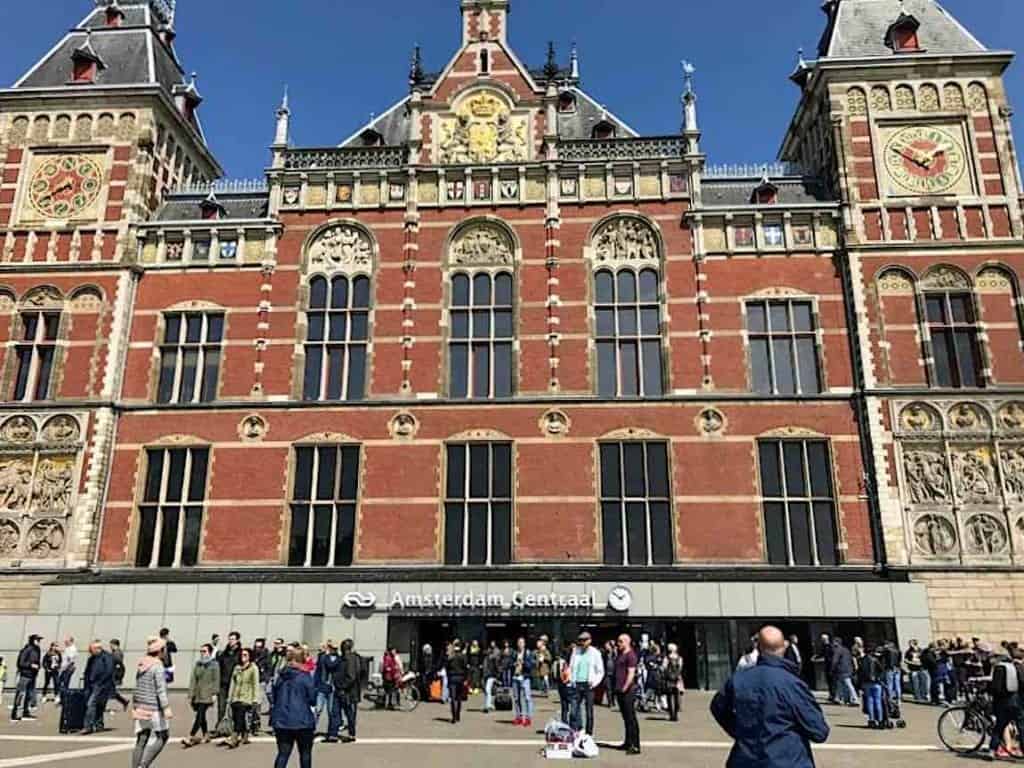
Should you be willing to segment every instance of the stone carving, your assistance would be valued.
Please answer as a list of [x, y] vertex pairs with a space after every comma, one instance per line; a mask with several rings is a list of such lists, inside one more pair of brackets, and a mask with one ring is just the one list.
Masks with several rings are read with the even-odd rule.
[[867, 114], [867, 100], [864, 91], [859, 88], [851, 88], [847, 93], [847, 105], [848, 113], [852, 116], [862, 116]]
[[17, 525], [11, 520], [0, 520], [0, 555], [10, 555], [16, 552], [19, 546], [20, 538], [20, 531]]
[[925, 288], [958, 288], [971, 289], [970, 282], [964, 274], [958, 270], [945, 266], [939, 266], [929, 271], [922, 282]]
[[42, 433], [42, 438], [45, 442], [52, 443], [72, 443], [77, 441], [80, 435], [80, 431], [78, 423], [73, 417], [66, 415], [60, 415], [51, 419], [44, 425]]
[[658, 239], [656, 233], [646, 222], [630, 217], [618, 217], [601, 225], [594, 235], [593, 244], [596, 260], [603, 262], [642, 262], [657, 263], [659, 256]]
[[907, 274], [899, 270], [888, 270], [878, 278], [878, 286], [880, 293], [887, 294], [909, 294], [913, 292], [913, 282]]
[[916, 109], [916, 102], [913, 89], [906, 85], [898, 85], [895, 90], [895, 101], [897, 110], [909, 111]]
[[1018, 445], [1014, 446], [1003, 446], [1000, 451], [1000, 456], [1002, 467], [1002, 473], [1007, 500], [1014, 503], [1024, 503], [1024, 446]]
[[19, 457], [7, 459], [0, 464], [0, 509], [17, 510], [22, 510], [26, 508], [30, 499], [32, 491], [32, 462], [30, 458]]
[[956, 531], [952, 523], [944, 517], [937, 515], [924, 515], [917, 519], [913, 527], [914, 542], [919, 552], [927, 556], [933, 557], [950, 555], [955, 552], [957, 545]]
[[921, 86], [919, 94], [919, 104], [921, 112], [930, 112], [939, 111], [940, 107], [939, 93], [937, 87], [931, 84], [925, 84]]
[[972, 83], [968, 86], [967, 97], [967, 102], [972, 112], [985, 112], [988, 108], [988, 102], [986, 90], [982, 84], [978, 83]]
[[34, 511], [51, 513], [56, 512], [62, 512], [70, 506], [73, 487], [74, 463], [72, 458], [45, 458], [39, 461], [36, 471], [32, 500]]
[[701, 433], [706, 436], [712, 436], [719, 435], [724, 431], [725, 423], [725, 418], [721, 412], [714, 408], [707, 408], [702, 410], [698, 417], [699, 429]]
[[871, 106], [874, 111], [890, 111], [892, 107], [890, 94], [887, 88], [883, 86], [874, 86], [871, 91]]
[[0, 441], [12, 443], [30, 443], [35, 439], [36, 433], [36, 427], [33, 421], [27, 417], [23, 416], [15, 416], [5, 421], [0, 429]]
[[544, 413], [540, 421], [541, 430], [545, 435], [553, 437], [558, 437], [566, 435], [569, 433], [571, 422], [568, 416], [562, 411], [556, 409], [552, 409]]
[[525, 118], [514, 118], [503, 100], [495, 94], [484, 91], [465, 99], [457, 109], [454, 119], [443, 121], [439, 149], [439, 162], [446, 164], [460, 164], [522, 161], [528, 158], [527, 124]]
[[1012, 290], [1012, 284], [1010, 279], [1006, 272], [1001, 269], [995, 268], [987, 268], [979, 273], [975, 281], [976, 286], [980, 290], [991, 292], [1008, 292]]
[[909, 432], [935, 431], [940, 426], [937, 416], [932, 408], [920, 403], [914, 403], [904, 408], [900, 415], [900, 424], [903, 429]]
[[1003, 524], [996, 518], [990, 515], [980, 514], [971, 517], [964, 523], [964, 548], [967, 553], [975, 555], [995, 555], [1003, 553], [1006, 549], [1008, 544], [1008, 536]]
[[506, 232], [501, 228], [493, 224], [477, 223], [464, 228], [455, 237], [450, 248], [450, 260], [452, 264], [463, 265], [510, 265], [513, 261], [513, 244]]
[[1012, 402], [1003, 406], [999, 412], [999, 422], [1004, 429], [1013, 431], [1024, 430], [1024, 405], [1017, 402]]
[[61, 305], [63, 302], [63, 297], [57, 289], [51, 286], [42, 286], [33, 290], [26, 295], [23, 301], [26, 305], [35, 307]]
[[239, 434], [243, 441], [250, 442], [254, 442], [262, 440], [266, 435], [268, 431], [268, 425], [265, 419], [261, 416], [257, 414], [250, 414], [241, 421], [238, 430]]
[[1018, 518], [1014, 527], [1016, 532], [1017, 538], [1022, 542], [1024, 542], [1024, 515], [1023, 517]]
[[943, 89], [943, 98], [944, 106], [947, 111], [956, 111], [963, 110], [965, 106], [963, 91], [960, 86], [954, 83], [947, 83]]
[[64, 528], [60, 521], [53, 519], [46, 519], [37, 522], [30, 528], [26, 538], [26, 551], [32, 557], [42, 559], [53, 557], [63, 549], [65, 540]]
[[976, 431], [988, 429], [988, 417], [976, 406], [969, 403], [960, 403], [952, 408], [949, 413], [949, 420], [950, 424], [954, 429], [962, 431]]
[[971, 504], [991, 503], [997, 500], [997, 486], [994, 466], [993, 466], [991, 449], [986, 446], [971, 448], [956, 448], [951, 451], [953, 474], [957, 496], [962, 503]]
[[312, 264], [322, 264], [354, 270], [371, 268], [373, 249], [370, 239], [363, 230], [348, 224], [338, 224], [327, 228], [320, 233], [310, 247], [310, 260]]
[[400, 439], [409, 440], [414, 438], [418, 432], [419, 428], [419, 423], [415, 416], [407, 411], [401, 411], [391, 418], [388, 426], [389, 432], [393, 439]]
[[911, 504], [947, 504], [951, 502], [948, 472], [944, 455], [940, 450], [924, 449], [915, 449], [904, 452], [904, 469]]

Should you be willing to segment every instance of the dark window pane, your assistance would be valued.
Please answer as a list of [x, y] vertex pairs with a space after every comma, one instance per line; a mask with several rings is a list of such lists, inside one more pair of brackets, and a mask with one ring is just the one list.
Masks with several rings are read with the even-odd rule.
[[207, 342], [216, 343], [222, 341], [223, 337], [224, 318], [223, 315], [208, 315], [207, 326]]
[[308, 540], [309, 505], [295, 503], [292, 507], [292, 519], [289, 546], [289, 566], [301, 566], [305, 565]]
[[833, 507], [832, 503], [815, 503], [813, 506], [816, 544], [817, 548], [819, 564], [825, 566], [833, 566], [837, 564], [836, 540]]
[[490, 494], [490, 446], [486, 444], [472, 444], [469, 446], [470, 464], [469, 468], [470, 472], [469, 496], [476, 499], [488, 498]]
[[645, 308], [641, 310], [641, 332], [645, 335], [657, 335], [660, 333], [659, 322], [659, 310], [656, 308]]
[[350, 320], [351, 324], [350, 333], [350, 339], [354, 341], [366, 341], [368, 338], [368, 322], [369, 316], [367, 312], [359, 311], [355, 311], [350, 314]]
[[44, 340], [49, 341], [57, 341], [60, 322], [60, 315], [47, 313], [44, 318]]
[[655, 340], [642, 342], [643, 362], [643, 394], [648, 397], [659, 397], [662, 393], [662, 374], [661, 345], [660, 341]]
[[953, 377], [957, 367], [949, 337], [946, 332], [932, 330], [932, 347], [934, 362], [936, 385], [943, 387], [951, 387], [955, 386]]
[[198, 562], [202, 523], [202, 507], [186, 507], [185, 512], [185, 525], [183, 533], [183, 539], [181, 557], [181, 565], [187, 567], [195, 566]]
[[470, 503], [468, 510], [469, 535], [467, 565], [482, 565], [487, 563], [487, 553], [489, 537], [488, 523], [489, 507], [487, 503]]
[[469, 306], [469, 279], [467, 275], [459, 273], [452, 277], [452, 306], [465, 307]]
[[513, 335], [513, 319], [512, 310], [499, 310], [494, 312], [494, 334], [495, 338], [511, 338]]
[[452, 338], [457, 339], [462, 339], [469, 338], [469, 312], [461, 310], [451, 312]]
[[646, 443], [647, 461], [648, 496], [652, 498], [669, 498], [669, 492], [667, 446], [663, 443]]
[[453, 499], [464, 499], [466, 494], [465, 487], [465, 474], [466, 446], [461, 444], [447, 446], [446, 476], [446, 498]]
[[334, 562], [335, 566], [350, 566], [353, 560], [355, 524], [355, 505], [337, 505], [337, 528], [335, 542], [335, 553]]
[[298, 447], [296, 451], [296, 468], [293, 498], [297, 501], [306, 501], [312, 499], [312, 484], [314, 451], [313, 447]]
[[637, 309], [631, 306], [617, 309], [618, 327], [618, 332], [620, 336], [636, 336], [638, 329]]
[[492, 444], [492, 479], [493, 483], [491, 497], [497, 499], [511, 497], [511, 446], [507, 444]]
[[814, 331], [811, 304], [803, 302], [797, 302], [792, 305], [794, 331], [803, 332]]
[[331, 289], [331, 307], [334, 309], [344, 309], [348, 307], [348, 280], [343, 277], [337, 277], [332, 280]]
[[769, 314], [770, 330], [774, 333], [782, 332], [790, 330], [790, 324], [788, 314], [788, 304], [774, 302], [769, 305]]
[[35, 342], [37, 333], [39, 321], [39, 315], [35, 313], [27, 313], [22, 315], [23, 334], [22, 340], [30, 342]]
[[345, 341], [347, 330], [347, 313], [343, 312], [332, 312], [329, 316], [329, 333], [328, 338], [332, 341]]
[[39, 363], [36, 386], [35, 399], [40, 400], [48, 399], [49, 395], [50, 378], [52, 370], [54, 354], [54, 347], [42, 347], [38, 349]]
[[316, 277], [310, 281], [310, 299], [309, 304], [311, 309], [317, 309], [326, 308], [327, 304], [327, 282], [324, 278]]
[[626, 507], [626, 520], [628, 555], [628, 565], [648, 565], [647, 528], [647, 518], [645, 504], [641, 502], [627, 502]]
[[658, 276], [657, 272], [648, 269], [640, 272], [639, 279], [639, 297], [641, 301], [650, 302], [658, 302]]
[[328, 347], [328, 373], [326, 396], [326, 400], [341, 400], [342, 386], [344, 372], [344, 347]]
[[456, 398], [465, 398], [468, 394], [468, 344], [452, 344], [450, 351], [450, 362], [451, 368], [450, 377], [451, 397]]
[[362, 345], [354, 345], [349, 347], [349, 358], [348, 377], [346, 399], [351, 401], [362, 400], [364, 396], [366, 369], [366, 347]]
[[773, 394], [773, 385], [770, 364], [768, 338], [756, 338], [751, 340], [751, 354], [752, 382], [754, 391], [764, 394]]
[[617, 396], [616, 355], [614, 342], [597, 342], [598, 368], [598, 395], [605, 397], [613, 397]]
[[14, 392], [14, 400], [23, 400], [26, 396], [28, 379], [31, 368], [31, 364], [33, 349], [32, 347], [25, 347], [17, 349], [18, 363], [18, 369]]
[[956, 350], [959, 366], [959, 373], [960, 387], [979, 387], [980, 375], [980, 363], [974, 331], [957, 331], [955, 335], [956, 343]]
[[628, 303], [637, 301], [637, 295], [636, 278], [633, 272], [626, 270], [621, 270], [617, 276], [617, 301], [620, 303]]
[[783, 495], [778, 455], [779, 443], [774, 442], [761, 442], [758, 447], [759, 453], [762, 493], [763, 497], [779, 497]]
[[646, 498], [644, 447], [643, 443], [630, 442], [622, 444], [625, 486], [624, 496], [634, 498]]
[[765, 531], [768, 562], [774, 565], [788, 565], [789, 563], [784, 507], [781, 502], [768, 502], [764, 504], [765, 520]]
[[161, 507], [162, 516], [160, 532], [160, 543], [157, 563], [159, 567], [170, 567], [174, 566], [177, 547], [177, 542], [180, 508], [176, 507]]
[[819, 441], [813, 441], [806, 444], [807, 450], [808, 466], [810, 474], [811, 490], [812, 495], [818, 497], [831, 497], [832, 493], [827, 444]]
[[342, 460], [341, 477], [339, 493], [337, 498], [346, 501], [355, 501], [358, 492], [359, 462], [360, 449], [356, 446], [346, 446], [341, 448]]
[[620, 444], [600, 444], [601, 498], [619, 498], [621, 494], [620, 473]]
[[205, 498], [206, 478], [208, 459], [208, 449], [191, 449], [191, 463], [189, 477], [189, 485], [186, 498], [188, 502], [201, 502]]
[[141, 507], [139, 511], [139, 527], [135, 563], [136, 567], [149, 567], [152, 559], [155, 536], [157, 513], [155, 507]]
[[489, 345], [485, 343], [473, 344], [473, 387], [472, 396], [476, 398], [485, 398], [490, 397], [490, 352]]
[[946, 322], [945, 296], [930, 296], [926, 298], [926, 315], [929, 322], [942, 324]]
[[635, 396], [639, 393], [638, 351], [636, 342], [622, 342], [620, 346], [620, 366], [621, 396]]
[[609, 304], [614, 302], [614, 280], [611, 272], [604, 270], [596, 272], [595, 279], [595, 301], [598, 303], [604, 303]]
[[323, 341], [325, 338], [325, 314], [321, 312], [316, 312], [307, 314], [308, 328], [307, 341]]
[[809, 503], [790, 503], [789, 510], [794, 565], [813, 565], [813, 542], [811, 536]]
[[205, 351], [204, 372], [200, 396], [201, 402], [213, 402], [216, 398], [219, 372], [220, 354], [219, 348], [215, 347], [207, 347]]
[[337, 482], [337, 469], [338, 449], [333, 446], [322, 446], [317, 448], [317, 456], [318, 462], [316, 484], [316, 500], [332, 501], [336, 498]]
[[491, 314], [489, 310], [477, 310], [472, 312], [472, 337], [478, 339], [485, 339], [489, 338], [491, 331]]
[[509, 342], [494, 345], [494, 398], [510, 397], [512, 393], [512, 346]]
[[510, 503], [501, 502], [492, 504], [491, 531], [492, 548], [491, 561], [493, 565], [505, 565], [511, 563], [512, 541], [512, 515]]
[[203, 316], [199, 314], [190, 314], [186, 316], [186, 337], [185, 341], [188, 343], [196, 343], [200, 342], [202, 338]]
[[478, 273], [473, 278], [473, 306], [488, 306], [491, 302], [491, 279], [489, 275], [485, 273]]
[[762, 303], [751, 303], [747, 305], [747, 323], [749, 332], [765, 332], [767, 329], [765, 305]]
[[953, 323], [970, 324], [974, 322], [973, 313], [970, 297], [965, 295], [950, 295], [950, 306]]
[[814, 338], [800, 338], [796, 340], [799, 369], [800, 385], [800, 392], [804, 394], [816, 394], [820, 392], [819, 372], [816, 345]]
[[331, 549], [331, 531], [334, 505], [316, 505], [314, 511], [312, 553], [310, 562], [311, 566], [322, 567], [328, 565]]
[[165, 500], [171, 502], [177, 502], [181, 500], [183, 495], [184, 475], [186, 456], [186, 450], [180, 449], [178, 450], [172, 450], [168, 452], [170, 463], [166, 488]]
[[500, 273], [495, 277], [494, 284], [494, 305], [512, 307], [512, 278], [510, 274], [506, 273]]
[[352, 290], [352, 306], [356, 308], [369, 308], [370, 304], [370, 279], [361, 276], [353, 279]]
[[198, 350], [193, 348], [184, 348], [182, 355], [182, 369], [178, 401], [183, 403], [192, 402], [194, 394], [197, 374], [198, 354]]
[[165, 324], [165, 341], [168, 343], [178, 343], [180, 336], [180, 326], [181, 316], [178, 314], [167, 314]]
[[304, 377], [303, 399], [309, 401], [319, 399], [320, 395], [322, 365], [322, 348], [318, 346], [306, 346], [306, 353]]
[[165, 454], [163, 450], [151, 450], [147, 452], [147, 472], [146, 485], [144, 495], [144, 501], [149, 502], [156, 502], [160, 501], [160, 491], [162, 479], [163, 466]]
[[177, 356], [175, 348], [163, 350], [161, 355], [160, 377], [158, 387], [157, 401], [161, 403], [170, 403], [173, 396], [173, 388], [176, 369]]
[[600, 308], [596, 310], [596, 334], [600, 337], [615, 337], [615, 309]]
[[772, 339], [772, 346], [775, 380], [775, 393], [787, 395], [795, 394], [796, 390], [795, 368], [790, 337]]
[[788, 497], [808, 495], [805, 481], [803, 459], [803, 444], [798, 442], [784, 442], [783, 451], [785, 478], [785, 487]]
[[622, 565], [624, 561], [621, 514], [620, 504], [616, 502], [606, 502], [601, 505], [602, 513], [603, 563], [611, 565]]
[[669, 502], [651, 502], [650, 507], [651, 549], [652, 562], [656, 565], [670, 565], [673, 560], [673, 535]]
[[450, 503], [445, 505], [445, 565], [461, 565], [463, 560], [464, 506], [459, 503]]

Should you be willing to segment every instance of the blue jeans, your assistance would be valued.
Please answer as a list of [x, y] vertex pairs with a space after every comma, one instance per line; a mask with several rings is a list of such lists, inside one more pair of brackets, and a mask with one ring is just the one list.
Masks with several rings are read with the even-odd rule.
[[587, 734], [593, 735], [594, 729], [594, 692], [588, 683], [574, 683], [572, 689], [570, 723], [571, 727], [577, 731], [584, 730], [583, 721], [583, 715], [587, 716], [585, 730]]
[[514, 716], [519, 717], [533, 718], [534, 710], [532, 699], [531, 683], [528, 677], [517, 677], [513, 679], [513, 694]]
[[485, 680], [484, 687], [484, 693], [485, 697], [484, 702], [484, 710], [489, 712], [494, 709], [494, 698], [493, 691], [498, 679], [494, 677], [489, 677]]
[[448, 682], [447, 671], [443, 669], [439, 671], [438, 676], [441, 681], [442, 695], [442, 703], [445, 704], [449, 703], [450, 696]]
[[885, 684], [892, 700], [897, 702], [902, 699], [902, 677], [900, 669], [895, 669], [886, 671]]
[[877, 723], [882, 722], [884, 718], [882, 692], [882, 685], [879, 683], [870, 683], [865, 685], [863, 690], [865, 701], [865, 711], [869, 721]]
[[331, 717], [334, 716], [335, 706], [335, 698], [332, 691], [321, 691], [317, 691], [317, 700], [315, 710], [316, 723], [318, 728], [322, 713], [326, 710], [329, 723]]
[[837, 690], [838, 698], [847, 704], [859, 704], [859, 698], [855, 689], [850, 675], [842, 675], [837, 678]]
[[328, 710], [328, 726], [326, 734], [327, 738], [337, 739], [342, 726], [343, 712], [343, 702], [340, 695], [332, 692], [332, 703]]
[[[29, 676], [23, 675], [18, 677], [13, 706], [10, 720], [19, 720], [23, 716], [30, 716], [30, 706], [35, 690], [36, 676]], [[18, 713], [19, 708], [23, 711]]]

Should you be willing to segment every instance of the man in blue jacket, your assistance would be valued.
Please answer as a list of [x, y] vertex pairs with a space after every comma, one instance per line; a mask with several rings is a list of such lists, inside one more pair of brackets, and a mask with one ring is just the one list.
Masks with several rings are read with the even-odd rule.
[[718, 724], [736, 741], [727, 762], [727, 768], [813, 768], [814, 764], [810, 743], [824, 743], [829, 735], [829, 729], [821, 709], [793, 663], [784, 659], [785, 639], [780, 629], [768, 626], [758, 634], [759, 658], [756, 666], [730, 678], [712, 700], [711, 712]]
[[83, 683], [86, 699], [85, 726], [84, 735], [104, 731], [104, 715], [107, 702], [114, 689], [114, 664], [112, 655], [104, 649], [100, 641], [96, 640], [89, 647], [90, 656], [84, 672]]

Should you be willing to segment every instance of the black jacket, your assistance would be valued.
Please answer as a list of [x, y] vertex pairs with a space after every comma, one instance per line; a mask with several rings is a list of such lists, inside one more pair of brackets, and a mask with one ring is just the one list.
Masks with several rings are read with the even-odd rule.
[[38, 673], [41, 661], [41, 651], [38, 645], [31, 643], [27, 643], [20, 652], [17, 661], [17, 669], [20, 675], [24, 677], [35, 677]]
[[854, 672], [854, 667], [852, 655], [849, 649], [844, 646], [834, 646], [831, 662], [831, 669], [832, 675], [836, 677], [845, 676], [852, 676]]
[[241, 645], [233, 648], [227, 647], [217, 656], [217, 660], [221, 673], [220, 677], [222, 690], [229, 690], [233, 672], [235, 668], [240, 663]]
[[340, 662], [334, 670], [333, 686], [336, 693], [358, 698], [361, 685], [361, 658], [354, 650], [340, 656]]
[[104, 650], [98, 654], [89, 656], [83, 678], [83, 687], [87, 690], [98, 690], [103, 691], [112, 689], [114, 684], [114, 661], [110, 653]]

